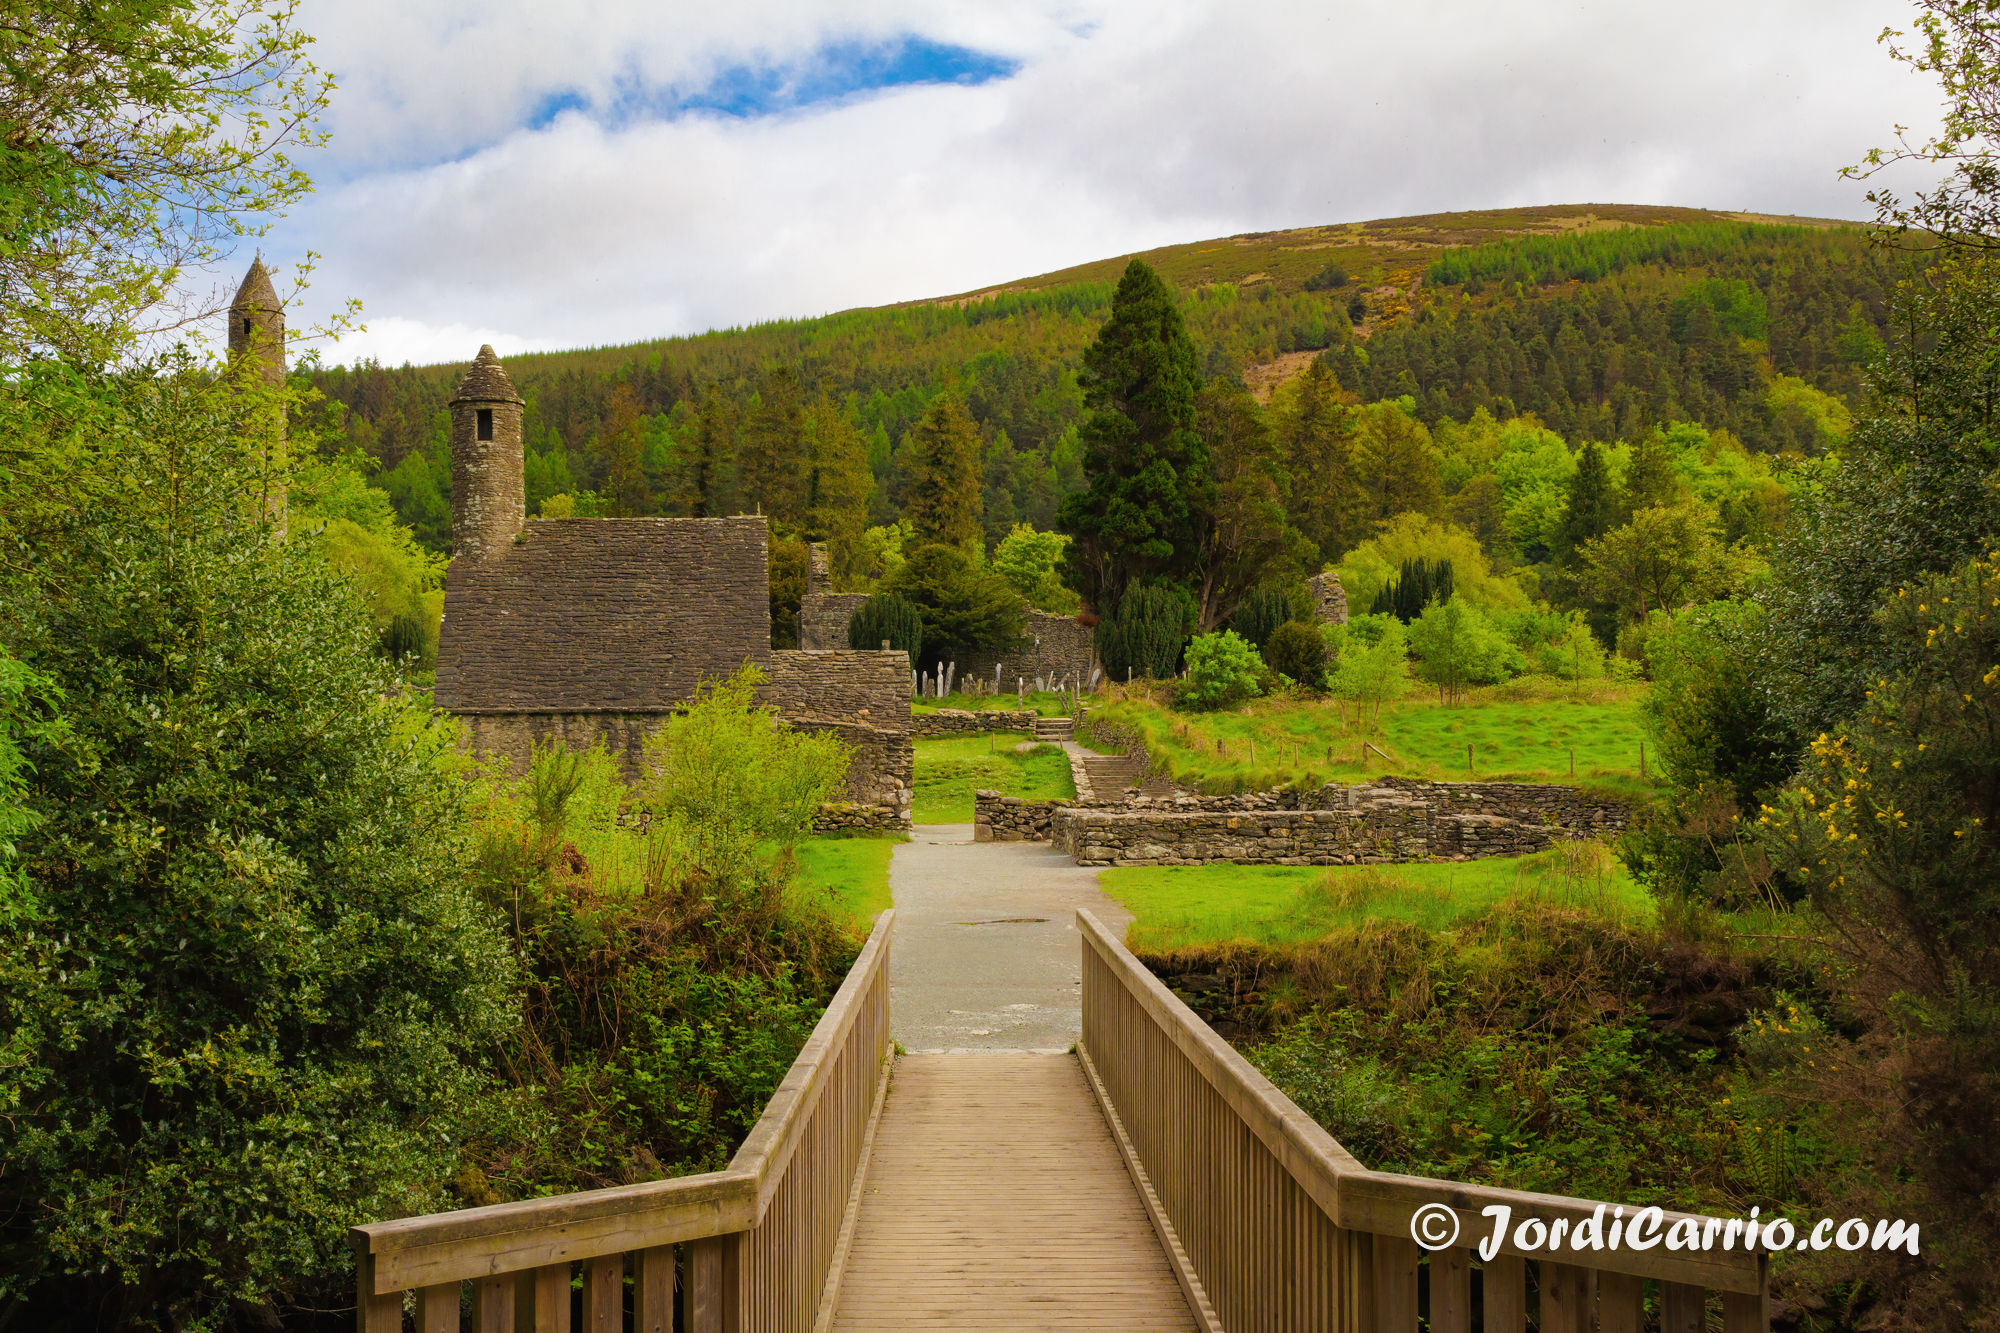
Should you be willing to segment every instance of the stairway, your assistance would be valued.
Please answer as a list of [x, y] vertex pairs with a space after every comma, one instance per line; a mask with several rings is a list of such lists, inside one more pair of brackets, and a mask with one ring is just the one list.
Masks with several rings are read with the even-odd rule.
[[1074, 735], [1073, 719], [1066, 715], [1050, 717], [1037, 717], [1034, 723], [1033, 730], [1034, 739], [1038, 742], [1061, 744], [1071, 741]]

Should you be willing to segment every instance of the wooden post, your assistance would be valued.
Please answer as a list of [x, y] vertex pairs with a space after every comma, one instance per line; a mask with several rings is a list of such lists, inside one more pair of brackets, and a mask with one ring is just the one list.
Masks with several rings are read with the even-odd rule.
[[1645, 1321], [1642, 1278], [1601, 1269], [1598, 1273], [1599, 1294], [1598, 1305], [1599, 1333], [1642, 1333]]
[[1482, 1326], [1486, 1333], [1524, 1333], [1526, 1325], [1526, 1283], [1525, 1260], [1515, 1256], [1497, 1256], [1483, 1265], [1482, 1278]]
[[1646, 776], [1645, 747], [1642, 740], [1639, 744], [1639, 775], [1643, 781]]
[[416, 1294], [415, 1325], [416, 1333], [458, 1333], [460, 1322], [460, 1285], [457, 1281], [419, 1289]]
[[1474, 766], [1473, 749], [1474, 751], [1473, 743], [1468, 742], [1467, 747], [1467, 760], [1469, 777], [1476, 777]]
[[1573, 747], [1568, 747], [1568, 769], [1569, 775], [1573, 778], [1575, 774], [1574, 750]]
[[479, 1278], [473, 1282], [473, 1333], [515, 1333], [515, 1281], [512, 1273]]
[[517, 1333], [571, 1333], [570, 1264], [565, 1262], [522, 1272], [517, 1290]]
[[1698, 1286], [1669, 1282], [1662, 1284], [1661, 1316], [1661, 1333], [1703, 1333], [1706, 1328], [1706, 1291]]
[[[357, 1333], [402, 1333], [402, 1295], [401, 1291], [379, 1295], [374, 1292], [374, 1257], [357, 1245]], [[456, 1308], [454, 1303], [453, 1316], [455, 1330]]]
[[1418, 1322], [1417, 1282], [1418, 1252], [1415, 1242], [1407, 1238], [1376, 1234], [1373, 1238], [1372, 1273], [1375, 1308], [1374, 1327], [1384, 1333], [1416, 1333]]
[[1590, 1333], [1592, 1322], [1589, 1299], [1588, 1270], [1572, 1265], [1539, 1260], [1540, 1292], [1540, 1333]]
[[1434, 1333], [1471, 1333], [1472, 1325], [1470, 1282], [1470, 1251], [1460, 1248], [1431, 1253], [1429, 1266], [1430, 1278], [1430, 1326]]
[[585, 1263], [583, 1278], [583, 1327], [580, 1333], [624, 1333], [624, 1264], [622, 1255], [613, 1254], [590, 1259]]
[[636, 1252], [634, 1268], [634, 1310], [633, 1333], [674, 1333], [673, 1300], [675, 1285], [674, 1255], [673, 1246], [656, 1246]]

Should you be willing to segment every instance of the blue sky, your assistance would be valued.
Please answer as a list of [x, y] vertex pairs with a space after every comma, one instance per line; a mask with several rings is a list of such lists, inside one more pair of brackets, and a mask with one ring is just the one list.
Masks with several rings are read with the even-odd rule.
[[1614, 0], [1404, 0], [1396, 6], [1350, 0], [852, 0], [837, 7], [797, 0], [688, 4], [308, 0], [303, 20], [341, 84], [329, 120], [334, 145], [305, 159], [321, 191], [262, 244], [281, 265], [310, 248], [323, 256], [302, 318], [358, 296], [369, 330], [327, 351], [332, 358], [463, 359], [485, 340], [506, 351], [626, 340], [964, 291], [1109, 255], [1236, 232], [1441, 210], [1592, 201], [1661, 203], [1824, 216], [1865, 216], [1862, 189], [1836, 174], [1903, 123], [1923, 126], [1934, 113], [1936, 90], [1889, 63], [1874, 37], [1910, 14], [1902, 0], [1690, 0], [1669, 9]]

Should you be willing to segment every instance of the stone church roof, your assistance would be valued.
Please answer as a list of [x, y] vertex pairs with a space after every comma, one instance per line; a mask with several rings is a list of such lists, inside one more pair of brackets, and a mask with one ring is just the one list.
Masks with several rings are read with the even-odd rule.
[[523, 402], [490, 345], [482, 345], [478, 354], [456, 388], [450, 402]]
[[235, 314], [248, 310], [264, 312], [278, 312], [282, 307], [268, 272], [262, 264], [260, 258], [255, 258], [230, 305], [231, 313]]
[[449, 570], [435, 691], [436, 704], [455, 713], [664, 711], [688, 698], [702, 679], [726, 675], [748, 658], [767, 665], [771, 659], [766, 523], [760, 516], [708, 519], [529, 519], [517, 541], [484, 561], [455, 560]]

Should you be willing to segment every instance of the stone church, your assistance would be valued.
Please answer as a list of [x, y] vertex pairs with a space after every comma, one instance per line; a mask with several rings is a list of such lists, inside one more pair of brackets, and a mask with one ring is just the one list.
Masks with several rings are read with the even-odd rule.
[[632, 774], [640, 768], [642, 744], [707, 679], [727, 676], [749, 660], [767, 675], [760, 695], [796, 727], [835, 733], [856, 748], [845, 808], [828, 810], [825, 822], [908, 826], [912, 773], [909, 663], [902, 651], [774, 650], [770, 642], [767, 529], [765, 518], [528, 518], [525, 511], [523, 402], [490, 346], [482, 347], [451, 398], [452, 544], [435, 686], [436, 704], [466, 721], [474, 750], [505, 755], [519, 772], [537, 740], [558, 739], [576, 747], [602, 741]]

